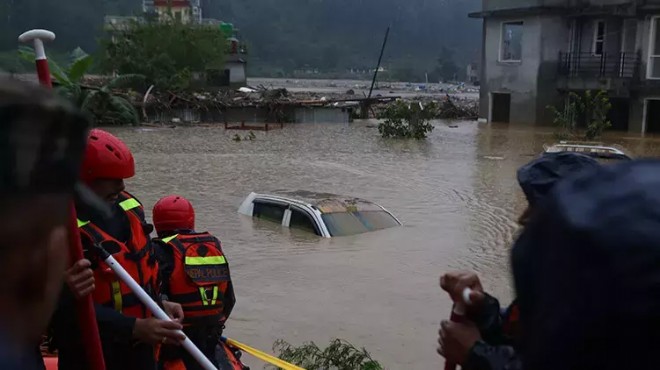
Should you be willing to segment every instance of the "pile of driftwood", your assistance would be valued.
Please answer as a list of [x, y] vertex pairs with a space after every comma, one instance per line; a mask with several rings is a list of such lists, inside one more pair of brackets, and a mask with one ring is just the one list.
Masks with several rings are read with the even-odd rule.
[[446, 95], [445, 99], [441, 101], [438, 111], [437, 118], [444, 119], [478, 119], [479, 110], [478, 103], [472, 100], [467, 100], [457, 104], [454, 101], [449, 95]]
[[[403, 100], [410, 103], [420, 103], [425, 106], [431, 103], [437, 104], [438, 108], [435, 118], [440, 119], [452, 119], [477, 120], [479, 112], [478, 101], [468, 98], [451, 97], [447, 93], [444, 98], [439, 99], [435, 96], [418, 96], [411, 98], [404, 98]], [[376, 117], [380, 116], [387, 106], [386, 102], [385, 104], [379, 104], [373, 107], [374, 114]]]

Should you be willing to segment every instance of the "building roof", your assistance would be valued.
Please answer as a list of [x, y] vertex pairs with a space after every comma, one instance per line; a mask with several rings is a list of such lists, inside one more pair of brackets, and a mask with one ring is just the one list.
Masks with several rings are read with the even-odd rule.
[[190, 1], [188, 0], [154, 0], [154, 6], [159, 7], [169, 7], [176, 8], [187, 7], [191, 7]]

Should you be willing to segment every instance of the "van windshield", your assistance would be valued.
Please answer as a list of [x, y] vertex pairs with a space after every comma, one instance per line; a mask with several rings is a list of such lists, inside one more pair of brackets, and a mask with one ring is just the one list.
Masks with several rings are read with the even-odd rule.
[[332, 237], [343, 236], [349, 236], [392, 227], [399, 226], [398, 221], [388, 213], [384, 211], [362, 211], [358, 212], [339, 212], [322, 214], [322, 217]]

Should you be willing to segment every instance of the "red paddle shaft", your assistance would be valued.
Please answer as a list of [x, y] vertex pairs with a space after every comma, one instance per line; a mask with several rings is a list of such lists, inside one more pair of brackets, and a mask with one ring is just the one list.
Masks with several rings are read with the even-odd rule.
[[[469, 303], [469, 299], [471, 291], [468, 287], [463, 291], [462, 298], [462, 302], [455, 302], [450, 318], [451, 322], [461, 322], [465, 320], [466, 303]], [[444, 370], [456, 370], [457, 364], [452, 363], [446, 360]]]
[[[85, 347], [85, 351], [89, 368], [93, 370], [105, 370], [105, 365], [99, 333], [95, 315], [94, 305], [91, 295], [76, 300], [76, 310], [78, 318], [78, 324], [80, 328], [82, 337], [82, 342]], [[79, 230], [77, 224], [77, 215], [73, 201], [70, 207], [69, 225], [70, 241], [69, 255], [72, 262], [78, 261], [84, 258], [82, 245]]]
[[[76, 312], [81, 333], [83, 346], [85, 346], [85, 351], [90, 370], [105, 370], [105, 366], [99, 333], [94, 310], [93, 301], [91, 296], [76, 300]], [[52, 82], [44, 47], [44, 41], [51, 41], [55, 39], [55, 34], [49, 31], [37, 29], [25, 32], [19, 38], [19, 42], [32, 42], [34, 46], [36, 63], [36, 68], [39, 81], [42, 85], [48, 88], [52, 88]], [[77, 217], [73, 201], [70, 206], [69, 219], [69, 257], [71, 264], [84, 258], [80, 236], [77, 224]]]

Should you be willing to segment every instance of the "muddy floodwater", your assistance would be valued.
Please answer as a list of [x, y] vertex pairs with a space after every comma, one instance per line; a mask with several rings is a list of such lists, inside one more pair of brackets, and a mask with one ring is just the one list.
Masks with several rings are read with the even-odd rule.
[[[543, 144], [554, 141], [549, 131], [461, 122], [454, 129], [439, 121], [428, 140], [419, 142], [387, 141], [379, 138], [377, 130], [362, 122], [349, 125], [292, 125], [268, 133], [258, 132], [254, 141], [233, 142], [232, 138], [238, 131], [226, 131], [221, 127], [113, 129], [134, 150], [138, 174], [126, 185], [146, 206], [150, 218], [152, 206], [159, 197], [176, 192], [189, 198], [196, 207], [198, 229], [206, 229], [220, 237], [230, 262], [238, 301], [224, 333], [259, 349], [270, 350], [274, 341], [282, 338], [294, 344], [312, 340], [323, 345], [333, 338], [342, 338], [367, 349], [389, 369], [438, 369], [443, 363], [434, 350], [439, 321], [449, 316], [451, 303], [438, 286], [438, 275], [453, 268], [478, 271], [487, 290], [507, 303], [512, 295], [508, 258], [509, 246], [517, 231], [515, 220], [524, 207], [524, 199], [515, 180], [515, 170], [540, 152]], [[327, 240], [266, 222], [259, 222], [237, 214], [238, 205], [251, 191], [300, 189], [359, 196], [387, 207], [404, 223], [403, 227], [363, 235]], [[620, 144], [637, 156], [660, 154], [660, 139], [618, 134], [607, 137], [606, 141]], [[262, 368], [260, 361], [247, 360], [254, 369]]]

